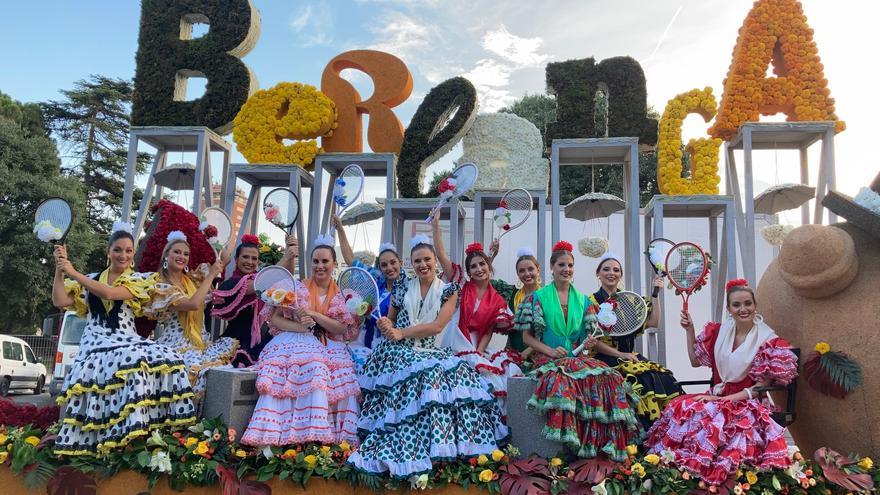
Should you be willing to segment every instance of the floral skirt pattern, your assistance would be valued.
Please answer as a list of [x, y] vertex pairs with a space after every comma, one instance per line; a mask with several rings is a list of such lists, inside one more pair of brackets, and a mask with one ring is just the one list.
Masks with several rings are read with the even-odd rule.
[[328, 339], [326, 346], [310, 333], [282, 332], [274, 337], [265, 347], [254, 369], [258, 373], [256, 387], [260, 396], [242, 440], [243, 444], [281, 446], [308, 442], [335, 443], [346, 441], [353, 445], [358, 445], [357, 426], [359, 389], [352, 360], [344, 344]]
[[195, 423], [196, 415], [192, 391], [183, 359], [171, 349], [136, 335], [132, 318], [122, 318], [120, 328], [115, 330], [103, 327], [92, 319], [87, 323], [76, 360], [66, 376], [61, 395], [57, 400], [64, 408], [64, 417], [55, 447], [56, 454], [73, 455], [96, 455], [127, 444], [133, 439], [147, 435], [151, 430], [167, 426], [179, 426]]
[[725, 400], [707, 401], [697, 400], [697, 395], [683, 395], [671, 402], [660, 418], [649, 431], [647, 445], [651, 453], [658, 454], [666, 449], [675, 454], [675, 465], [696, 475], [711, 484], [721, 484], [743, 465], [759, 469], [787, 468], [790, 463], [783, 428], [772, 419], [770, 410], [757, 400], [729, 401]]
[[407, 478], [413, 474], [426, 473], [432, 469], [432, 462], [491, 453], [510, 436], [502, 421], [491, 388], [469, 364], [453, 355], [449, 349], [411, 347], [410, 343], [385, 341], [375, 346], [359, 378], [364, 397], [358, 429], [363, 441], [359, 449], [348, 460], [357, 469], [371, 473], [388, 473], [395, 478]]
[[659, 364], [645, 359], [640, 356], [640, 360], [635, 362], [620, 360], [616, 358], [600, 354], [595, 357], [618, 371], [631, 386], [640, 399], [636, 412], [646, 431], [660, 416], [665, 407], [675, 398], [684, 394], [682, 389], [671, 372]]
[[636, 414], [638, 399], [621, 375], [598, 360], [581, 357], [570, 357], [548, 362], [538, 369], [539, 382], [533, 395], [527, 404], [530, 409], [546, 415], [546, 423], [542, 431], [548, 439], [562, 443], [573, 450], [579, 457], [592, 458], [603, 452], [612, 460], [621, 461], [627, 459], [626, 446], [639, 443], [644, 433]]
[[175, 350], [182, 356], [187, 368], [194, 391], [199, 395], [205, 391], [206, 374], [207, 370], [214, 367], [229, 366], [239, 347], [238, 341], [230, 337], [222, 337], [212, 342], [206, 331], [202, 329], [202, 340], [208, 346], [203, 350], [196, 348], [184, 335], [179, 319], [175, 316], [162, 323], [163, 330], [156, 342]]

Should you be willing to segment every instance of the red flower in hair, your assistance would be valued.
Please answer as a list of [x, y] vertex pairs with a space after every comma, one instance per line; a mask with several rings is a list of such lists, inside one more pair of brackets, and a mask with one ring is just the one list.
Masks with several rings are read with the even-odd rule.
[[255, 244], [259, 246], [261, 242], [258, 236], [251, 234], [246, 234], [244, 235], [243, 235], [241, 240], [242, 244]]
[[745, 279], [734, 279], [727, 282], [725, 289], [726, 292], [729, 292], [732, 288], [737, 287], [748, 287], [748, 281]]
[[483, 251], [483, 246], [479, 243], [473, 243], [469, 245], [468, 245], [465, 250], [465, 254], [470, 254], [474, 252], [479, 252]]
[[564, 241], [558, 241], [552, 248], [552, 252], [561, 251], [573, 252], [573, 247], [571, 243]]

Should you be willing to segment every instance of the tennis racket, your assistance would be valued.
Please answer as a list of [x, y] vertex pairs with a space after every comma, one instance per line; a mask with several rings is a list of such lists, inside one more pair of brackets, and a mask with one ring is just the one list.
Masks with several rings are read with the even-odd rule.
[[667, 276], [671, 283], [681, 294], [683, 298], [683, 304], [682, 308], [684, 312], [688, 312], [688, 300], [693, 291], [704, 284], [704, 280], [709, 268], [708, 258], [699, 246], [690, 242], [682, 242], [673, 246], [667, 255], [665, 265]]
[[358, 267], [350, 267], [342, 272], [338, 278], [337, 283], [340, 291], [346, 299], [346, 308], [350, 313], [364, 319], [368, 314], [378, 321], [381, 316], [378, 300], [379, 294], [376, 282], [372, 275], [366, 270]]
[[[666, 278], [666, 267], [665, 263], [668, 252], [671, 250], [675, 243], [668, 239], [664, 238], [655, 238], [649, 242], [645, 253], [656, 275]], [[659, 295], [660, 287], [654, 287], [652, 297], [655, 298]]]
[[[364, 172], [360, 166], [356, 164], [350, 164], [343, 169], [339, 177], [334, 181], [333, 194], [333, 200], [339, 209], [337, 215], [341, 217], [344, 211], [357, 201], [363, 189], [364, 183]], [[331, 223], [329, 233], [330, 237], [334, 235], [335, 226]]]
[[48, 242], [55, 244], [63, 244], [71, 228], [74, 217], [72, 208], [68, 201], [59, 197], [51, 197], [41, 202], [36, 210], [33, 231], [41, 241]]
[[[648, 316], [648, 307], [642, 296], [636, 293], [628, 291], [620, 291], [611, 296], [608, 300], [613, 300], [615, 304], [614, 313], [616, 317], [616, 322], [609, 328], [605, 329], [600, 333], [610, 337], [619, 337], [629, 335], [637, 331], [642, 328]], [[585, 347], [585, 343], [583, 343], [574, 351], [575, 355], [579, 355]], [[595, 337], [599, 333], [595, 333], [591, 336]]]
[[295, 307], [297, 304], [295, 280], [292, 275], [288, 270], [281, 266], [273, 265], [264, 268], [258, 272], [254, 279], [253, 285], [256, 295], [265, 302], [273, 306], [290, 307]]
[[436, 206], [431, 211], [424, 223], [430, 223], [439, 208], [448, 202], [453, 199], [457, 199], [471, 190], [476, 182], [479, 173], [475, 164], [471, 163], [465, 163], [456, 168], [451, 175], [442, 181], [439, 187], [441, 196]]
[[209, 243], [217, 253], [226, 248], [231, 238], [232, 232], [232, 223], [227, 213], [219, 207], [209, 207], [202, 211], [200, 218], [200, 229], [205, 235]]
[[496, 230], [494, 238], [499, 241], [506, 234], [522, 225], [529, 217], [533, 205], [532, 196], [527, 190], [520, 188], [516, 188], [508, 191], [503, 195], [498, 208], [497, 207], [493, 218]]
[[270, 191], [263, 200], [263, 209], [265, 217], [269, 222], [283, 230], [289, 236], [292, 232], [292, 228], [298, 218], [300, 211], [300, 203], [298, 198], [295, 193], [286, 188], [277, 188]]

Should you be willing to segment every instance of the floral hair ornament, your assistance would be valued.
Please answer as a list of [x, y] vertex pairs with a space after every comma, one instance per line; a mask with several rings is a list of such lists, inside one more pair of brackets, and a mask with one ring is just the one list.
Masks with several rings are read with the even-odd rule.
[[187, 237], [182, 231], [177, 230], [169, 232], [165, 240], [169, 243], [179, 241], [187, 242]]
[[472, 253], [478, 252], [482, 252], [483, 251], [483, 247], [481, 243], [477, 242], [476, 242], [467, 246], [465, 250], [465, 254], [468, 255]]
[[533, 250], [527, 247], [522, 247], [517, 250], [516, 255], [517, 259], [527, 256], [535, 257], [535, 254]]
[[260, 247], [261, 243], [261, 242], [258, 236], [253, 234], [246, 234], [242, 236], [241, 240], [241, 244], [254, 244]]
[[132, 235], [133, 229], [132, 225], [128, 222], [120, 221], [115, 221], [112, 225], [111, 231], [111, 235], [117, 232], [125, 232]]
[[740, 287], [749, 288], [748, 281], [745, 279], [732, 279], [726, 283], [725, 292], [729, 292], [736, 287]]
[[381, 243], [379, 247], [379, 252], [380, 254], [386, 251], [391, 251], [395, 253], [397, 253], [397, 248], [395, 244], [391, 243]]
[[424, 234], [417, 234], [410, 239], [411, 248], [414, 248], [419, 245], [423, 244], [432, 246], [433, 244], [432, 240], [428, 236]]
[[331, 248], [335, 246], [335, 240], [332, 236], [326, 235], [319, 235], [315, 238], [314, 243], [315, 247], [324, 246], [331, 247]]
[[566, 251], [570, 253], [573, 252], [573, 248], [572, 244], [566, 241], [559, 241], [552, 246], [552, 252], [562, 251]]

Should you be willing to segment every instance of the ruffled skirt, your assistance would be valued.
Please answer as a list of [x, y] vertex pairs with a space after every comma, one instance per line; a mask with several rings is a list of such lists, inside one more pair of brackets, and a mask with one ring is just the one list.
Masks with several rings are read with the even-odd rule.
[[636, 414], [638, 399], [621, 375], [598, 360], [581, 357], [571, 357], [548, 362], [538, 369], [539, 382], [532, 397], [527, 404], [530, 409], [546, 415], [546, 422], [542, 433], [550, 440], [563, 443], [580, 457], [591, 458], [603, 453], [613, 460], [622, 461], [627, 458], [626, 445], [639, 443], [644, 433]]
[[644, 428], [648, 429], [660, 416], [665, 407], [675, 398], [684, 393], [671, 371], [654, 362], [646, 360], [640, 356], [638, 362], [625, 361], [605, 355], [597, 355], [596, 358], [617, 370], [631, 386], [640, 399], [636, 412]]
[[236, 354], [240, 343], [231, 337], [222, 337], [212, 342], [206, 331], [202, 329], [202, 339], [206, 346], [204, 350], [197, 348], [184, 336], [182, 328], [177, 317], [173, 317], [163, 323], [163, 331], [156, 342], [175, 350], [181, 355], [186, 365], [194, 391], [198, 394], [205, 392], [206, 373], [208, 369], [219, 367], [229, 366]]
[[277, 335], [267, 344], [254, 368], [258, 375], [256, 385], [260, 397], [241, 442], [250, 445], [274, 445], [281, 446], [308, 442], [335, 443], [346, 441], [353, 445], [358, 445], [357, 426], [359, 389], [352, 360], [344, 344], [329, 339], [326, 346], [310, 333], [284, 332]]
[[727, 401], [698, 401], [695, 395], [685, 395], [673, 400], [650, 430], [648, 436], [647, 445], [651, 453], [660, 454], [664, 449], [675, 453], [675, 465], [701, 478], [709, 484], [721, 484], [744, 465], [759, 469], [787, 468], [790, 463], [783, 428], [772, 419], [770, 410], [757, 400]]
[[504, 349], [496, 352], [490, 351], [481, 354], [475, 350], [456, 353], [456, 356], [467, 362], [477, 370], [485, 381], [491, 385], [495, 398], [503, 416], [506, 417], [507, 413], [506, 401], [508, 386], [508, 377], [524, 375], [519, 367], [520, 357], [516, 351]]
[[348, 460], [357, 469], [371, 473], [388, 473], [396, 479], [431, 471], [432, 462], [492, 453], [509, 435], [493, 396], [491, 388], [468, 363], [453, 355], [449, 349], [428, 349], [412, 347], [405, 342], [385, 341], [374, 347], [359, 380], [365, 395], [358, 424], [359, 433], [364, 439], [359, 449]]
[[106, 328], [94, 321], [88, 321], [76, 360], [67, 375], [58, 402], [64, 406], [64, 417], [55, 447], [56, 454], [73, 455], [93, 455], [127, 445], [132, 439], [150, 434], [150, 430], [167, 426], [180, 426], [196, 422], [196, 412], [193, 402], [193, 393], [182, 358], [170, 348], [142, 338], [131, 330]]

